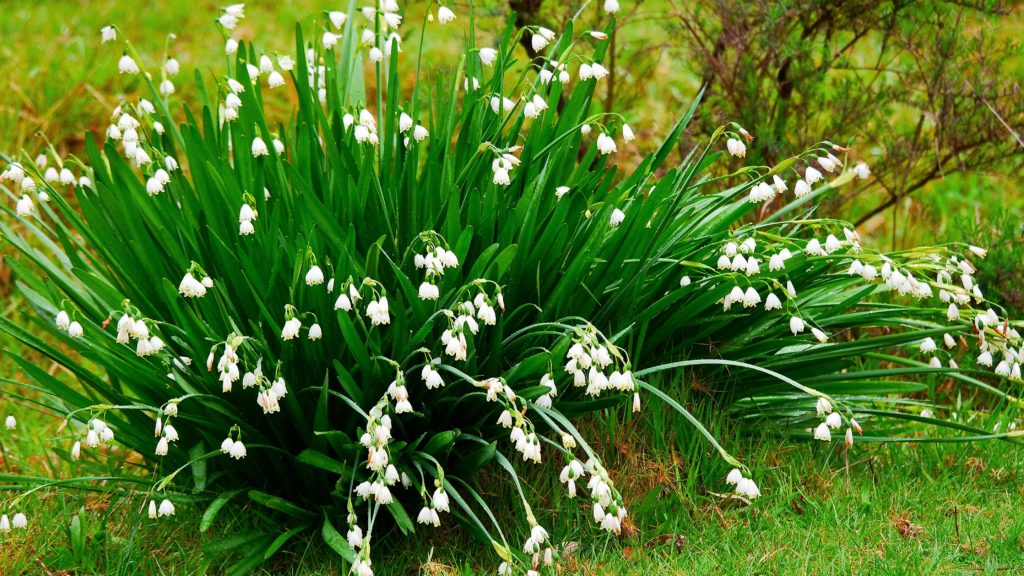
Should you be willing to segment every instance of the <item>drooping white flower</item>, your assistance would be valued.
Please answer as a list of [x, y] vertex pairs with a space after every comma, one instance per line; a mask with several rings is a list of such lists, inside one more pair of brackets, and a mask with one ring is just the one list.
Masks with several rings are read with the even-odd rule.
[[17, 424], [16, 418], [12, 415], [8, 415], [5, 419], [5, 428], [8, 430], [13, 430], [16, 428]]
[[726, 142], [727, 151], [735, 157], [742, 158], [746, 156], [746, 146], [740, 139], [730, 138]]
[[603, 7], [606, 12], [613, 14], [619, 12], [619, 4], [618, 0], [605, 0]]
[[322, 337], [322, 327], [317, 323], [313, 323], [310, 327], [307, 335], [308, 339], [313, 341], [318, 340]]
[[426, 506], [424, 506], [419, 513], [417, 517], [417, 523], [427, 525], [431, 525], [440, 526], [440, 521], [437, 512]]
[[597, 142], [597, 146], [599, 151], [602, 155], [606, 155], [614, 153], [617, 151], [617, 146], [613, 138], [602, 132], [598, 137]]
[[920, 344], [920, 348], [921, 352], [925, 353], [929, 353], [933, 352], [937, 349], [936, 342], [930, 337], [926, 337]]
[[609, 221], [610, 226], [614, 227], [618, 227], [624, 220], [625, 216], [624, 212], [617, 208], [612, 211]]
[[423, 282], [419, 288], [419, 297], [423, 300], [437, 300], [439, 297], [439, 287], [429, 282]]
[[77, 338], [83, 336], [84, 331], [82, 326], [78, 321], [73, 321], [69, 324], [68, 331], [68, 335], [73, 338]]
[[548, 45], [549, 41], [546, 37], [540, 34], [533, 34], [531, 37], [531, 46], [535, 52], [539, 52], [542, 50]]
[[352, 304], [349, 296], [342, 292], [337, 299], [334, 305], [334, 309], [336, 310], [340, 309], [346, 311], [350, 311], [352, 308]]
[[34, 210], [34, 204], [31, 198], [27, 195], [23, 195], [21, 199], [16, 204], [16, 212], [18, 216], [23, 217], [29, 216]]
[[758, 305], [761, 301], [761, 297], [757, 291], [753, 286], [749, 286], [744, 293], [742, 301], [744, 307], [752, 307]]
[[272, 70], [268, 76], [267, 80], [269, 88], [276, 88], [285, 85], [285, 80], [282, 74], [276, 70]]
[[508, 170], [504, 168], [498, 168], [493, 171], [493, 178], [492, 180], [494, 184], [502, 186], [508, 186], [511, 182], [510, 175]]
[[748, 200], [753, 203], [758, 203], [772, 200], [775, 196], [776, 192], [772, 186], [765, 182], [760, 182], [752, 187], [749, 193]]
[[164, 188], [164, 184], [157, 179], [152, 177], [147, 180], [146, 189], [147, 193], [151, 196], [157, 195], [162, 192]]
[[622, 134], [624, 142], [628, 143], [632, 142], [635, 138], [635, 134], [631, 128], [628, 124], [623, 124], [622, 130]]
[[817, 426], [814, 430], [813, 436], [815, 440], [820, 440], [826, 442], [831, 442], [831, 433], [828, 425], [823, 422]]
[[27, 516], [23, 513], [16, 513], [13, 517], [11, 526], [15, 529], [24, 529], [27, 525]]
[[828, 341], [828, 337], [826, 333], [816, 327], [812, 327], [811, 330], [812, 333], [819, 343], [824, 343]]
[[357, 525], [353, 524], [347, 533], [346, 537], [348, 544], [352, 547], [357, 549], [362, 547], [363, 543], [363, 534], [361, 528]]
[[293, 70], [295, 65], [295, 61], [288, 55], [284, 54], [277, 57], [278, 65], [282, 71], [287, 72]]
[[794, 335], [803, 332], [805, 328], [805, 324], [802, 319], [796, 316], [792, 316], [790, 320], [790, 329]]
[[490, 106], [492, 111], [497, 114], [504, 114], [513, 110], [516, 106], [516, 102], [508, 98], [497, 96], [493, 96], [490, 100]]
[[166, 499], [163, 499], [158, 508], [158, 516], [162, 517], [166, 516], [175, 515], [175, 508], [172, 502]]
[[758, 498], [761, 494], [760, 491], [753, 480], [748, 478], [742, 478], [737, 482], [736, 489], [736, 494], [747, 498], [751, 500]]
[[956, 345], [956, 341], [953, 336], [946, 332], [943, 336], [944, 343], [947, 348], [954, 348]]
[[328, 13], [328, 17], [335, 29], [341, 29], [345, 24], [347, 20], [347, 16], [344, 12], [336, 11], [332, 11]]
[[403, 133], [407, 132], [409, 130], [414, 126], [415, 122], [411, 116], [404, 112], [401, 112], [399, 119], [399, 131]]
[[743, 269], [746, 275], [749, 276], [755, 275], [760, 273], [759, 263], [758, 259], [752, 256], [748, 258], [745, 266]]
[[813, 238], [808, 241], [805, 247], [804, 252], [809, 255], [816, 256], [827, 256], [828, 252], [822, 246], [819, 240]]
[[179, 285], [178, 292], [187, 298], [196, 298], [206, 296], [207, 288], [189, 272], [184, 276]]
[[178, 434], [176, 430], [169, 422], [165, 428], [162, 424], [162, 420], [159, 418], [156, 420], [155, 433], [158, 436], [162, 435], [167, 438], [168, 442], [172, 443], [178, 440]]
[[841, 415], [837, 412], [831, 412], [825, 420], [825, 424], [830, 428], [834, 429], [838, 429], [842, 424], [842, 420]]
[[860, 162], [852, 169], [857, 178], [862, 179], [866, 179], [870, 177], [871, 171], [868, 165], [864, 162]]
[[115, 41], [117, 37], [117, 33], [116, 29], [112, 26], [104, 26], [101, 30], [101, 43], [104, 44], [108, 42]]
[[180, 67], [179, 61], [172, 57], [168, 57], [164, 64], [164, 70], [170, 75], [175, 75], [179, 73]]
[[481, 61], [483, 65], [488, 66], [492, 66], [497, 56], [497, 51], [492, 48], [486, 47], [479, 50], [479, 56]]
[[70, 318], [67, 312], [62, 310], [57, 313], [55, 324], [57, 328], [63, 331], [67, 330], [70, 324]]
[[312, 265], [305, 276], [305, 281], [308, 286], [311, 286], [323, 284], [324, 280], [324, 274], [321, 268], [316, 265]]
[[255, 157], [266, 156], [269, 154], [269, 150], [266, 144], [263, 139], [257, 136], [253, 139], [251, 147], [252, 155]]
[[284, 340], [290, 340], [297, 337], [301, 328], [301, 321], [296, 317], [287, 320], [284, 325], [282, 330], [281, 337]]
[[430, 364], [426, 364], [421, 372], [421, 377], [424, 381], [427, 389], [435, 389], [444, 386], [444, 382], [439, 372], [435, 369]]
[[454, 12], [446, 6], [441, 5], [438, 9], [437, 14], [437, 21], [442, 25], [452, 22], [457, 18]]
[[129, 55], [125, 54], [119, 59], [118, 68], [120, 74], [125, 74], [134, 75], [139, 73], [139, 68], [136, 62]]
[[239, 440], [234, 442], [233, 442], [229, 448], [228, 453], [231, 458], [238, 460], [245, 458], [247, 454], [247, 450], [243, 443]]
[[367, 305], [366, 314], [370, 319], [372, 325], [383, 325], [390, 324], [390, 318], [388, 301], [386, 296], [382, 296], [377, 300], [372, 301]]
[[769, 293], [765, 300], [765, 305], [764, 307], [766, 311], [776, 310], [782, 308], [782, 304], [779, 298], [773, 293]]

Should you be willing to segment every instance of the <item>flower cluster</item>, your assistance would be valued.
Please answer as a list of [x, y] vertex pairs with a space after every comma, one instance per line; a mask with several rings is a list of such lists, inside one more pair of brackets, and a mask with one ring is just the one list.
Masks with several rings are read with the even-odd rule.
[[360, 437], [360, 443], [368, 452], [366, 467], [371, 471], [371, 477], [355, 487], [355, 493], [364, 500], [372, 500], [379, 504], [385, 505], [391, 503], [393, 499], [391, 488], [403, 478], [391, 461], [389, 443], [392, 438], [392, 419], [386, 412], [390, 409], [387, 397], [383, 397], [370, 411], [367, 418], [366, 429]]
[[622, 521], [627, 517], [627, 510], [622, 500], [621, 494], [616, 490], [608, 473], [599, 460], [592, 458], [586, 463], [586, 469], [590, 476], [587, 486], [590, 493], [594, 521], [599, 524], [603, 529], [616, 535], [620, 534], [622, 527]]
[[590, 325], [576, 331], [566, 355], [567, 360], [563, 370], [571, 376], [574, 387], [584, 387], [587, 395], [596, 397], [607, 391], [634, 394], [634, 406], [638, 409], [639, 397], [629, 363], [623, 357], [623, 352], [613, 344], [603, 339], [602, 335]]
[[740, 469], [734, 468], [729, 473], [726, 479], [726, 483], [735, 487], [735, 491], [736, 495], [752, 500], [758, 498], [761, 494], [759, 489], [756, 484], [752, 479], [745, 477]]
[[468, 355], [469, 347], [469, 338], [479, 333], [479, 320], [490, 327], [497, 323], [497, 314], [494, 307], [495, 303], [504, 312], [504, 299], [502, 294], [495, 285], [496, 292], [493, 296], [487, 292], [485, 287], [493, 285], [481, 280], [477, 280], [471, 285], [481, 289], [472, 301], [466, 300], [460, 303], [452, 309], [443, 311], [449, 322], [449, 327], [442, 333], [440, 342], [444, 347], [445, 354], [459, 361], [465, 361]]
[[[826, 442], [830, 442], [832, 438], [831, 431], [842, 427], [843, 421], [842, 416], [837, 412], [833, 411], [832, 403], [826, 397], [819, 397], [816, 402], [815, 409], [818, 416], [824, 416], [824, 420], [813, 430], [813, 435], [814, 439]], [[850, 426], [846, 429], [845, 440], [847, 446], [852, 446], [853, 442], [853, 430], [857, 430], [859, 434], [862, 430], [856, 420], [850, 419]]]
[[7, 514], [0, 515], [0, 533], [10, 532], [12, 529], [17, 530], [23, 529], [27, 527], [27, 518], [25, 514], [20, 512], [13, 515], [13, 519], [9, 518]]
[[[494, 184], [502, 186], [509, 186], [511, 182], [510, 172], [520, 165], [520, 160], [510, 152], [518, 151], [518, 147], [514, 147], [507, 152], [497, 153], [495, 158], [492, 162], [492, 167], [493, 176], [492, 180]], [[492, 100], [492, 105], [495, 100]]]
[[457, 255], [443, 246], [435, 243], [434, 235], [427, 234], [425, 238], [425, 253], [414, 255], [414, 264], [415, 268], [424, 270], [425, 274], [424, 280], [418, 288], [418, 297], [423, 300], [438, 300], [440, 296], [438, 284], [443, 276], [446, 269], [458, 268], [459, 262]]
[[187, 298], [200, 298], [206, 295], [207, 289], [213, 288], [213, 281], [209, 276], [203, 275], [201, 280], [193, 276], [193, 271], [198, 268], [194, 262], [192, 266], [179, 283], [178, 291], [181, 295]]
[[165, 345], [163, 340], [157, 335], [151, 334], [147, 319], [143, 318], [137, 309], [132, 306], [126, 301], [116, 326], [117, 328], [116, 342], [120, 344], [129, 345], [132, 338], [136, 340], [136, 354], [141, 357], [156, 355], [163, 351]]

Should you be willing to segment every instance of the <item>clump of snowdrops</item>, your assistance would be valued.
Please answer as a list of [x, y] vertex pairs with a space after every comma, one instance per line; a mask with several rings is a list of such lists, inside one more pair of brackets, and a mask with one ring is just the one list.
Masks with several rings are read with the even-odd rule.
[[[1020, 381], [1021, 337], [972, 280], [983, 249], [956, 245], [884, 254], [866, 247], [849, 224], [812, 217], [816, 198], [871, 172], [845, 148], [824, 141], [776, 166], [744, 166], [745, 146], [755, 137], [733, 123], [720, 127], [680, 160], [669, 162], [697, 103], [661, 134], [662, 144], [627, 174], [615, 169], [616, 154], [636, 144], [627, 118], [594, 105], [594, 90], [608, 74], [605, 52], [618, 3], [598, 8], [601, 30], [507, 28], [496, 46], [473, 44], [472, 14], [434, 4], [423, 23], [407, 23], [394, 0], [374, 5], [323, 14], [312, 31], [298, 29], [294, 54], [268, 54], [231, 36], [245, 9], [235, 4], [218, 15], [229, 64], [211, 80], [196, 76], [198, 99], [178, 101], [179, 63], [170, 53], [158, 61], [139, 56], [114, 26], [101, 31], [112, 63], [126, 76], [140, 76], [149, 93], [119, 103], [103, 135], [88, 138], [84, 158], [59, 158], [51, 149], [35, 159], [11, 160], [1, 174], [10, 203], [0, 231], [22, 256], [11, 263], [38, 322], [33, 328], [2, 319], [1, 329], [78, 377], [73, 387], [26, 359], [15, 358], [37, 403], [65, 419], [52, 449], [72, 461], [103, 458], [114, 444], [143, 455], [155, 471], [152, 486], [139, 500], [139, 514], [164, 522], [187, 491], [209, 497], [203, 530], [230, 499], [245, 497], [291, 519], [288, 530], [254, 542], [254, 554], [265, 559], [297, 534], [315, 530], [361, 576], [373, 574], [371, 544], [391, 525], [407, 535], [457, 519], [494, 545], [501, 575], [550, 570], [557, 547], [520, 483], [519, 471], [548, 459], [559, 461], [566, 498], [577, 498], [608, 533], [619, 534], [628, 515], [624, 496], [573, 420], [618, 404], [640, 413], [650, 402], [666, 403], [696, 427], [734, 470], [716, 482], [728, 497], [750, 502], [761, 494], [755, 476], [660, 386], [659, 375], [695, 371], [719, 381], [726, 407], [738, 418], [826, 442], [841, 436], [848, 447], [869, 426], [877, 438], [907, 419], [942, 424], [921, 402], [890, 403], [890, 394], [924, 388], [916, 379], [942, 375], [1014, 404], [1016, 399], [981, 372]], [[513, 543], [474, 484], [484, 468], [507, 474], [517, 490], [526, 539]], [[428, 78], [422, 64], [431, 56], [402, 49], [404, 35], [465, 36], [465, 51]], [[288, 123], [268, 124], [263, 98], [284, 95], [298, 103]], [[46, 485], [26, 480], [4, 505], [8, 512]], [[528, 62], [515, 49], [524, 34], [542, 57]], [[950, 427], [979, 437], [996, 435], [957, 422]], [[398, 79], [416, 73], [415, 88], [404, 91]]]

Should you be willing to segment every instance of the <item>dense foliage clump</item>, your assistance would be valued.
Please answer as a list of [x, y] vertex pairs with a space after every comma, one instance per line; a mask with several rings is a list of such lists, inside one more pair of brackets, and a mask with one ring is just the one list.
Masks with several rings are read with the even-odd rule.
[[[811, 218], [815, 199], [829, 189], [871, 174], [865, 164], [845, 168], [847, 150], [826, 141], [770, 167], [741, 164], [753, 136], [735, 123], [720, 127], [678, 162], [668, 162], [697, 102], [634, 171], [620, 175], [611, 159], [634, 139], [626, 118], [594, 107], [594, 88], [606, 77], [607, 32], [509, 27], [498, 47], [468, 45], [460, 59], [407, 94], [400, 87], [402, 16], [392, 1], [354, 13], [330, 12], [308, 44], [299, 30], [294, 55], [268, 55], [228, 37], [229, 68], [211, 84], [198, 75], [200, 102], [175, 102], [176, 60], [145, 76], [153, 94], [118, 106], [102, 139], [88, 138], [85, 158], [10, 163], [3, 175], [24, 234], [1, 222], [0, 232], [23, 256], [14, 265], [41, 327], [68, 347], [57, 347], [28, 327], [0, 320], [1, 329], [74, 373], [81, 385], [72, 387], [25, 359], [16, 359], [44, 407], [67, 418], [57, 452], [73, 460], [103, 457], [102, 446], [117, 443], [144, 455], [156, 473], [146, 510], [153, 519], [172, 515], [184, 491], [210, 497], [204, 527], [239, 492], [292, 520], [287, 531], [253, 542], [255, 560], [266, 558], [296, 535], [314, 528], [361, 575], [372, 574], [370, 547], [385, 518], [407, 535], [453, 516], [494, 545], [505, 572], [543, 569], [555, 555], [551, 536], [533, 511], [517, 471], [548, 458], [559, 460], [567, 497], [584, 499], [596, 523], [617, 535], [628, 513], [621, 492], [573, 421], [582, 415], [622, 405], [639, 412], [650, 402], [666, 402], [700, 431], [734, 469], [723, 481], [748, 502], [761, 494], [752, 472], [730, 455], [693, 415], [660, 388], [658, 375], [688, 368], [717, 379], [734, 416], [823, 441], [893, 431], [884, 416], [907, 417], [889, 404], [888, 394], [921, 389], [897, 378], [935, 372], [1007, 397], [957, 365], [972, 348], [1001, 376], [1020, 380], [1019, 334], [987, 304], [973, 277], [980, 248], [928, 248], [887, 255], [871, 250], [845, 222]], [[502, 470], [516, 487], [529, 535], [521, 545], [496, 520], [476, 483], [482, 469]], [[289, 90], [298, 105], [288, 123], [271, 126], [263, 110], [265, 94]], [[442, 8], [423, 34], [473, 21]], [[127, 75], [147, 73], [129, 44], [117, 65]], [[538, 68], [515, 57], [523, 35], [541, 56]], [[218, 20], [229, 35], [245, 12], [233, 5]], [[778, 198], [784, 207], [762, 218], [756, 208]], [[884, 356], [887, 369], [864, 370], [864, 359]], [[890, 355], [911, 345], [924, 361]], [[10, 509], [35, 489], [28, 479]], [[977, 436], [986, 433], [958, 423], [950, 425]]]

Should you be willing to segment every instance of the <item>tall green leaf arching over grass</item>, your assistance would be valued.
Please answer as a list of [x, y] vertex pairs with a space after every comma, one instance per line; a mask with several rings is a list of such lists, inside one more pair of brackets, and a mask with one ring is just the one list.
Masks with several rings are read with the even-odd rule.
[[[0, 232], [20, 257], [11, 264], [34, 315], [31, 327], [0, 319], [0, 330], [75, 375], [74, 387], [19, 358], [36, 401], [67, 421], [60, 442], [73, 458], [99, 459], [101, 444], [119, 443], [140, 454], [155, 472], [153, 516], [166, 515], [192, 491], [209, 498], [202, 529], [238, 494], [287, 521], [281, 532], [238, 536], [252, 556], [236, 566], [244, 571], [304, 532], [318, 534], [360, 574], [367, 574], [373, 538], [439, 524], [450, 514], [490, 543], [506, 566], [527, 566], [552, 545], [520, 472], [545, 458], [559, 459], [568, 496], [585, 499], [601, 527], [618, 534], [627, 511], [623, 497], [574, 420], [591, 412], [663, 402], [698, 429], [736, 471], [727, 478], [748, 499], [760, 493], [742, 459], [660, 386], [659, 373], [715, 382], [719, 405], [742, 424], [823, 440], [867, 428], [870, 440], [897, 439], [908, 423], [934, 424], [933, 439], [1017, 437], [927, 416], [920, 394], [942, 377], [1003, 406], [1019, 405], [1020, 335], [976, 285], [972, 274], [984, 250], [954, 245], [883, 254], [866, 247], [847, 223], [812, 218], [813, 187], [838, 186], [865, 172], [846, 151], [825, 141], [774, 166], [745, 166], [741, 159], [750, 135], [734, 123], [692, 138], [694, 149], [674, 153], [699, 103], [699, 94], [659, 147], [630, 169], [615, 163], [624, 148], [636, 146], [626, 118], [595, 105], [594, 91], [604, 78], [608, 32], [508, 27], [499, 46], [468, 44], [456, 59], [423, 67], [423, 51], [399, 50], [399, 12], [388, 3], [360, 13], [334, 14], [297, 33], [295, 55], [264, 55], [256, 44], [237, 45], [225, 68], [203, 83], [201, 102], [180, 102], [166, 86], [177, 79], [167, 68], [148, 68], [157, 92], [119, 104], [103, 137], [88, 137], [85, 159], [49, 158], [57, 172], [26, 160], [4, 167], [4, 191], [10, 200]], [[529, 535], [524, 545], [508, 542], [518, 533], [500, 525], [477, 481], [485, 468], [512, 482]], [[419, 30], [437, 36], [472, 23], [470, 15], [439, 13]], [[284, 122], [272, 120], [264, 109], [283, 94], [296, 107]], [[541, 52], [531, 63], [517, 49], [522, 34]], [[233, 6], [222, 13], [222, 25], [242, 17]], [[414, 69], [420, 82], [408, 90], [401, 81]], [[763, 219], [768, 201], [784, 206]], [[31, 490], [12, 496], [14, 508]]]

